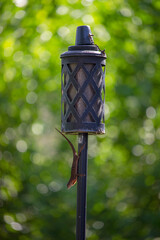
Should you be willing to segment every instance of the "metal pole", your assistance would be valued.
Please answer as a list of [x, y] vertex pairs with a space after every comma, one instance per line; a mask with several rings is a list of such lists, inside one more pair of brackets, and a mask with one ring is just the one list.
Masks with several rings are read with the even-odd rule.
[[87, 168], [88, 156], [87, 158], [88, 152], [88, 133], [78, 134], [78, 151], [80, 150], [81, 146], [83, 146], [85, 143], [85, 146], [80, 156], [79, 162], [78, 165], [78, 174], [80, 174], [80, 176], [78, 176], [77, 187], [77, 213], [76, 232], [76, 240], [85, 240], [86, 238], [86, 219], [87, 199]]

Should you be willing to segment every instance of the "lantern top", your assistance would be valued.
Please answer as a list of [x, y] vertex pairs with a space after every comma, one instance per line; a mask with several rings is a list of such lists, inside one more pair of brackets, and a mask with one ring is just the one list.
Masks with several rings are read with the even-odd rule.
[[62, 58], [76, 56], [93, 56], [100, 57], [106, 59], [106, 55], [104, 51], [101, 51], [97, 45], [95, 43], [94, 45], [93, 35], [89, 26], [85, 25], [83, 26], [78, 26], [77, 29], [76, 34], [76, 38], [75, 45], [73, 46], [69, 46], [67, 52], [62, 53], [60, 57]]
[[75, 45], [93, 45], [94, 43], [90, 27], [88, 26], [79, 26], [78, 28], [77, 26], [76, 36], [76, 40]]

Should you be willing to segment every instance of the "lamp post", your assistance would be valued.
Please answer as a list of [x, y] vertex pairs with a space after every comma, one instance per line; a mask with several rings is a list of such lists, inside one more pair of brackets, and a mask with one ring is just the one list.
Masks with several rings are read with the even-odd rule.
[[87, 173], [87, 162], [88, 140], [88, 134], [101, 134], [105, 133], [104, 114], [105, 84], [105, 68], [106, 56], [104, 52], [100, 50], [98, 46], [94, 44], [93, 37], [89, 26], [78, 26], [76, 34], [76, 41], [75, 45], [68, 48], [68, 51], [61, 54], [62, 63], [61, 80], [62, 93], [61, 104], [61, 129], [63, 133], [74, 134], [78, 133], [78, 151], [85, 143], [85, 146], [81, 154], [78, 165], [78, 174], [84, 177], [78, 177], [77, 186], [77, 211], [76, 234], [76, 240], [85, 240], [86, 216], [86, 205]]

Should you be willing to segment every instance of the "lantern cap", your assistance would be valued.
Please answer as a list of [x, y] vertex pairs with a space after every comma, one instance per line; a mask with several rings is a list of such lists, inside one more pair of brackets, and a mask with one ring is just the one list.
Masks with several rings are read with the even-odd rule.
[[79, 26], [77, 27], [76, 36], [75, 46], [70, 46], [68, 47], [68, 51], [61, 54], [60, 57], [63, 58], [76, 56], [85, 57], [93, 57], [93, 56], [102, 58], [106, 59], [106, 55], [104, 51], [101, 51], [97, 45], [95, 44], [94, 43], [93, 39], [93, 35], [89, 26], [85, 25], [83, 26]]
[[90, 27], [86, 25], [82, 26], [78, 26], [77, 28], [76, 35], [76, 40], [75, 45], [93, 45], [94, 43]]

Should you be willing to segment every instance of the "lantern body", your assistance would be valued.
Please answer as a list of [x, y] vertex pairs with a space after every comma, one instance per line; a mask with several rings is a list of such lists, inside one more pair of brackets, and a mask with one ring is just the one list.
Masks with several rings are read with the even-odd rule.
[[69, 51], [62, 54], [61, 57], [62, 61], [61, 84], [62, 91], [61, 106], [61, 128], [62, 132], [71, 133], [81, 133], [100, 134], [105, 133], [104, 116], [105, 85], [105, 63], [106, 55], [100, 51], [98, 49], [96, 45], [80, 45], [78, 46], [73, 46], [69, 47]]

